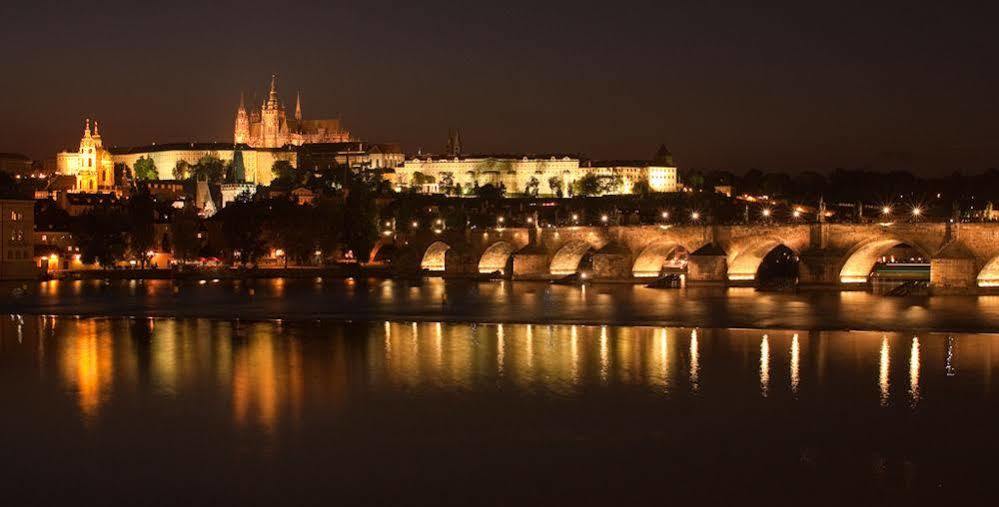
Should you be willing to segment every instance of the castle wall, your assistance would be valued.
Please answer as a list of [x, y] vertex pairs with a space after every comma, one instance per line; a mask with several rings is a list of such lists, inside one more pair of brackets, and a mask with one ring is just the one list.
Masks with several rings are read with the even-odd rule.
[[[157, 170], [158, 178], [164, 180], [171, 180], [175, 179], [173, 171], [178, 162], [182, 161], [193, 165], [206, 155], [213, 155], [224, 161], [231, 162], [234, 155], [234, 150], [219, 150], [193, 149], [191, 150], [171, 150], [140, 152], [117, 155], [113, 156], [114, 163], [123, 163], [130, 167], [134, 167], [135, 163], [141, 158], [148, 158], [152, 159]], [[269, 186], [273, 178], [272, 167], [275, 162], [281, 160], [288, 160], [293, 166], [297, 166], [297, 153], [293, 151], [273, 150], [249, 150], [242, 150], [247, 181]]]

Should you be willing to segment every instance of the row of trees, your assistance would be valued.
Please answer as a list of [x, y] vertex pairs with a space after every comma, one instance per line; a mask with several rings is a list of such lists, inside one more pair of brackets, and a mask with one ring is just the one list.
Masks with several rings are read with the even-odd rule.
[[990, 169], [978, 174], [966, 175], [957, 171], [946, 177], [920, 177], [906, 171], [879, 172], [868, 170], [853, 170], [837, 169], [827, 174], [811, 171], [792, 174], [777, 172], [765, 172], [755, 169], [739, 175], [726, 171], [687, 170], [682, 172], [681, 179], [686, 185], [695, 189], [711, 190], [718, 185], [731, 185], [740, 193], [781, 197], [802, 201], [817, 201], [821, 196], [828, 202], [878, 202], [894, 196], [925, 196], [939, 193], [958, 199], [974, 197], [978, 200], [999, 200], [999, 169]]
[[286, 261], [297, 263], [312, 263], [338, 250], [350, 251], [356, 258], [365, 259], [378, 238], [375, 194], [378, 189], [373, 183], [359, 178], [352, 178], [345, 191], [324, 193], [311, 205], [298, 205], [286, 197], [243, 199], [231, 203], [210, 219], [202, 219], [190, 203], [181, 209], [173, 209], [169, 203], [158, 202], [147, 192], [141, 190], [124, 201], [107, 201], [72, 219], [55, 205], [43, 207], [38, 214], [46, 223], [68, 223], [77, 240], [83, 262], [109, 267], [122, 260], [134, 260], [143, 267], [148, 260], [147, 251], [171, 251], [178, 260], [195, 260], [200, 258], [215, 257], [242, 264], [254, 264], [273, 249], [283, 249]]
[[[219, 183], [230, 174], [234, 167], [234, 160], [222, 160], [217, 154], [209, 153], [200, 157], [198, 161], [192, 164], [184, 160], [177, 161], [172, 171], [174, 179], [185, 181], [195, 179], [205, 179], [211, 183]], [[309, 172], [303, 169], [295, 168], [288, 160], [278, 160], [273, 164], [272, 169], [275, 183], [288, 186], [307, 183]], [[140, 157], [130, 169], [136, 181], [147, 181], [159, 179], [158, 170], [152, 158]], [[123, 169], [129, 170], [123, 163], [118, 165]]]
[[195, 179], [204, 179], [211, 183], [218, 183], [223, 180], [232, 168], [232, 161], [224, 161], [214, 154], [205, 154], [194, 164], [190, 164], [183, 160], [178, 161], [173, 170], [173, 175], [175, 179], [183, 181]]
[[157, 216], [156, 203], [149, 194], [144, 192], [133, 195], [129, 200], [121, 202], [107, 201], [94, 207], [76, 218], [69, 220], [70, 228], [79, 246], [82, 261], [89, 264], [96, 263], [104, 267], [109, 267], [119, 260], [130, 258], [143, 265], [149, 260], [145, 253], [157, 247], [156, 243], [154, 223]]

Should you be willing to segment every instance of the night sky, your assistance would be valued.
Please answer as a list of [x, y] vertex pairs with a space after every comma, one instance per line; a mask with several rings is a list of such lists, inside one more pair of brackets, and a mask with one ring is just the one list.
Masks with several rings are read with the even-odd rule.
[[99, 118], [106, 143], [127, 146], [154, 142], [232, 140], [233, 117], [241, 90], [260, 98], [274, 72], [287, 109], [294, 108], [294, 91], [300, 90], [307, 119], [339, 115], [354, 135], [368, 141], [400, 141], [407, 152], [443, 150], [449, 127], [460, 127], [467, 152], [571, 152], [594, 158], [649, 158], [661, 142], [670, 146], [680, 167], [714, 169], [828, 170], [835, 168], [909, 169], [928, 175], [999, 167], [999, 60], [996, 7], [935, 1], [936, 7], [922, 7], [920, 2], [826, 2], [822, 8], [807, 2], [734, 7], [712, 6], [715, 2], [659, 2], [646, 8], [630, 2], [366, 2], [337, 7], [343, 3], [101, 2], [32, 2], [4, 2], [0, 9], [0, 151], [21, 152], [39, 160], [78, 143], [84, 117]]

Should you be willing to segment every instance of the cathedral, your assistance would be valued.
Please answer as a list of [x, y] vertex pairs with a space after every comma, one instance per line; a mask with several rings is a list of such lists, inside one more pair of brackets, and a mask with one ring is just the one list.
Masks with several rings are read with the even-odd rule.
[[115, 187], [114, 165], [111, 153], [104, 147], [97, 120], [93, 121], [93, 130], [91, 130], [91, 121], [87, 119], [85, 125], [85, 129], [77, 152], [62, 152], [57, 155], [57, 167], [60, 174], [76, 176], [75, 190], [86, 192], [111, 192]]
[[300, 146], [304, 144], [350, 142], [351, 138], [350, 133], [342, 127], [339, 119], [303, 120], [300, 95], [296, 97], [294, 118], [288, 119], [283, 104], [279, 99], [276, 88], [276, 76], [272, 76], [268, 97], [263, 102], [258, 111], [247, 112], [242, 95], [235, 119], [234, 143], [247, 145], [254, 148], [279, 148], [289, 145]]

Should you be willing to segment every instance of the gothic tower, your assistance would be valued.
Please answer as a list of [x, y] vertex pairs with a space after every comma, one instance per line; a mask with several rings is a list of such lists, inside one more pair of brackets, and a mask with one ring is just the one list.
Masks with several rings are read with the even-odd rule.
[[447, 153], [449, 156], [456, 157], [460, 156], [462, 152], [462, 148], [460, 136], [458, 129], [450, 129], [448, 135]]
[[245, 106], [243, 94], [241, 92], [239, 107], [236, 114], [234, 134], [234, 143], [239, 144], [249, 144], [250, 128], [249, 118]]
[[261, 114], [261, 134], [260, 147], [271, 148], [281, 147], [288, 143], [287, 132], [287, 125], [285, 119], [284, 109], [280, 103], [276, 89], [276, 76], [272, 74], [272, 79], [269, 94], [267, 99], [262, 107]]

